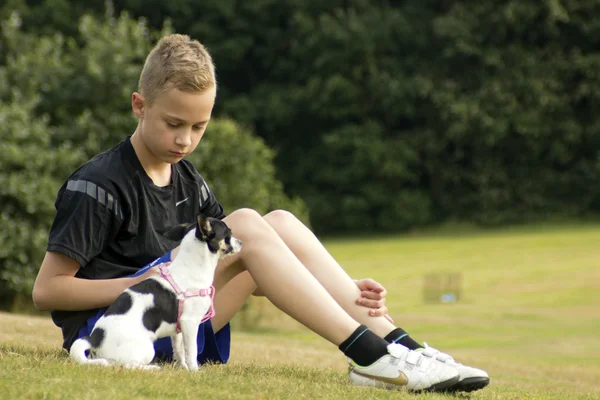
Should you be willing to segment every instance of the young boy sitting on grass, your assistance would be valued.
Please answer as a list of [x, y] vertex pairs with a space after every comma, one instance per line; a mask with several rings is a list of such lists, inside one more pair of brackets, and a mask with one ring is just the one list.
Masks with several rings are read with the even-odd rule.
[[[380, 284], [368, 279], [353, 281], [309, 229], [289, 212], [278, 210], [263, 216], [250, 209], [242, 209], [226, 214], [202, 177], [185, 158], [199, 143], [211, 118], [217, 87], [212, 59], [203, 45], [187, 36], [175, 34], [163, 37], [148, 56], [140, 76], [138, 91], [133, 93], [131, 104], [139, 123], [132, 135], [113, 148], [96, 156], [75, 171], [59, 190], [56, 202], [57, 213], [49, 234], [47, 250], [34, 286], [33, 299], [38, 310], [52, 310], [53, 322], [63, 330], [63, 347], [68, 350], [77, 338], [88, 335], [102, 312], [128, 287], [158, 273], [157, 265], [177, 258], [178, 244], [162, 235], [177, 224], [192, 222], [198, 212], [224, 220], [244, 245], [241, 252], [220, 262], [214, 276], [216, 316], [202, 325], [198, 337], [198, 361], [226, 363], [229, 357], [230, 332], [229, 322], [251, 295], [265, 296], [277, 307], [339, 348], [348, 358], [351, 382], [356, 385], [414, 390], [469, 391], [485, 387], [490, 380], [484, 371], [456, 363], [451, 357], [432, 348], [425, 348], [390, 321], [384, 304], [386, 291]], [[164, 360], [173, 357], [170, 342], [166, 337], [155, 343], [157, 357]]]

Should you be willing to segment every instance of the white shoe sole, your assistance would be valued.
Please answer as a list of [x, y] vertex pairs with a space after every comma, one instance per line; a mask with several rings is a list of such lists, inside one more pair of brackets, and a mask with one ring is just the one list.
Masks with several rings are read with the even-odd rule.
[[454, 391], [453, 389], [458, 383], [460, 379], [458, 375], [442, 382], [439, 382], [427, 388], [421, 389], [409, 389], [406, 384], [401, 386], [378, 380], [375, 378], [369, 378], [357, 373], [350, 369], [349, 376], [351, 383], [357, 386], [361, 386], [376, 387], [391, 390], [406, 390], [414, 393], [425, 392], [441, 392]]

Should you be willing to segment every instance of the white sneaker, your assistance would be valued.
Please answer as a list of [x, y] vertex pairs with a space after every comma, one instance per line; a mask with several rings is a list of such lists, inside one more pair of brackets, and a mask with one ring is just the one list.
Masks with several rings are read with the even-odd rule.
[[416, 350], [427, 357], [455, 367], [459, 372], [459, 381], [453, 386], [446, 389], [448, 391], [455, 392], [460, 391], [469, 392], [481, 389], [487, 386], [491, 380], [485, 371], [479, 369], [463, 365], [455, 361], [450, 355], [443, 353], [436, 349], [427, 345], [427, 343], [424, 343], [425, 349]]
[[352, 384], [359, 386], [371, 386], [389, 389], [416, 391], [444, 391], [447, 387], [452, 387], [458, 382], [459, 376], [458, 370], [450, 364], [440, 362], [432, 358], [425, 357], [419, 352], [412, 351], [399, 344], [391, 344], [387, 346], [389, 354], [384, 356], [368, 367], [359, 366], [349, 359], [349, 377]]

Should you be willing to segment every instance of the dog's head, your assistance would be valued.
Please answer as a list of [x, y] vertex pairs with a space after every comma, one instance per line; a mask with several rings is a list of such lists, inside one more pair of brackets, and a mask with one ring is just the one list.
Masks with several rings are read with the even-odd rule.
[[241, 250], [242, 241], [232, 236], [232, 232], [226, 224], [226, 223], [218, 219], [207, 217], [201, 214], [198, 214], [195, 235], [197, 239], [207, 243], [209, 249], [214, 253], [220, 252], [222, 257], [223, 256], [235, 254]]
[[194, 223], [180, 225], [165, 233], [165, 236], [173, 240], [181, 240], [191, 231], [195, 229], [194, 235], [197, 240], [204, 242], [212, 253], [217, 254], [221, 257], [235, 254], [241, 250], [242, 241], [232, 236], [232, 233], [226, 223], [218, 219], [209, 217], [199, 213]]

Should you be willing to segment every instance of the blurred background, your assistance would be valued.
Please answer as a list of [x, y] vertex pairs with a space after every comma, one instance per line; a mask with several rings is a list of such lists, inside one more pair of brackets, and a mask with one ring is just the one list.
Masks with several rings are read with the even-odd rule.
[[95, 154], [110, 148], [132, 133], [136, 125], [129, 102], [147, 53], [163, 33], [185, 33], [205, 44], [216, 62], [219, 90], [214, 117], [200, 146], [190, 158], [226, 208], [252, 207], [264, 212], [280, 207], [291, 210], [323, 237], [398, 234], [452, 223], [491, 227], [562, 220], [589, 220], [600, 214], [600, 120], [596, 115], [600, 101], [600, 2], [592, 0], [507, 0], [476, 2], [460, 0], [286, 0], [152, 1], [2, 0], [0, 12], [0, 309], [11, 310], [25, 307], [45, 249], [57, 190], [71, 172]]

